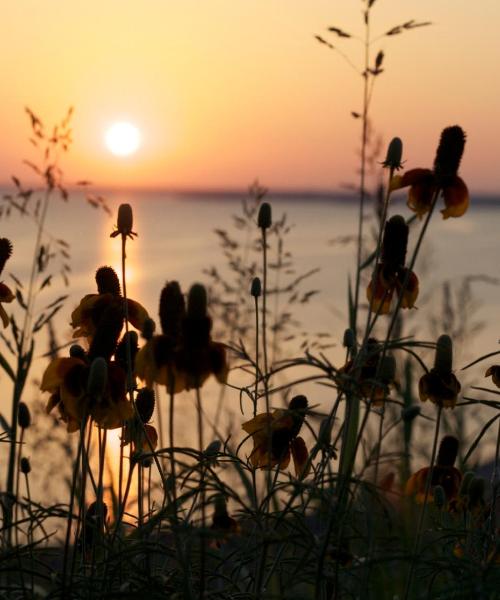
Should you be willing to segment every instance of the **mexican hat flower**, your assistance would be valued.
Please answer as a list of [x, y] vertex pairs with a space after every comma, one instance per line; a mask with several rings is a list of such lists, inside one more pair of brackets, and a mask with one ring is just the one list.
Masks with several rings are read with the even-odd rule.
[[[72, 337], [85, 337], [91, 340], [103, 313], [109, 306], [114, 306], [122, 312], [122, 319], [125, 315], [124, 303], [117, 274], [111, 267], [103, 266], [98, 269], [95, 276], [98, 290], [98, 294], [88, 294], [83, 297], [78, 306], [71, 314], [71, 325], [75, 330]], [[127, 308], [128, 320], [132, 326], [141, 331], [148, 316], [146, 309], [139, 303], [131, 299], [127, 299]]]
[[112, 429], [121, 427], [125, 421], [133, 417], [134, 413], [132, 404], [127, 400], [126, 389], [127, 374], [120, 364], [111, 359], [116, 349], [122, 325], [121, 311], [115, 306], [110, 306], [104, 311], [87, 354], [81, 349], [68, 357], [57, 357], [50, 362], [42, 377], [41, 390], [51, 393], [46, 409], [48, 413], [57, 407], [61, 418], [67, 425], [68, 433], [79, 430], [83, 420], [90, 416], [101, 428]]
[[393, 355], [381, 355], [381, 345], [373, 338], [369, 338], [367, 342], [366, 355], [362, 362], [357, 364], [355, 360], [351, 359], [347, 361], [345, 365], [338, 370], [337, 375], [337, 383], [340, 389], [344, 389], [347, 384], [351, 384], [357, 394], [363, 398], [370, 401], [373, 406], [382, 406], [384, 402], [389, 396], [391, 386], [398, 386], [395, 378], [396, 364]]
[[207, 298], [205, 288], [199, 284], [193, 285], [189, 291], [187, 309], [178, 282], [171, 282], [163, 289], [160, 301], [160, 320], [163, 334], [152, 337], [138, 353], [136, 359], [136, 374], [150, 388], [154, 382], [165, 386], [174, 393], [200, 387], [212, 373], [220, 383], [226, 383], [228, 371], [225, 346], [211, 339], [212, 320], [207, 313]]
[[461, 385], [452, 371], [452, 341], [450, 337], [446, 335], [441, 335], [436, 344], [435, 362], [433, 368], [422, 376], [419, 382], [419, 395], [422, 402], [429, 400], [439, 406], [446, 408], [454, 408], [456, 404]]
[[420, 218], [430, 211], [438, 195], [441, 194], [444, 202], [444, 208], [441, 212], [444, 219], [461, 216], [467, 211], [469, 204], [469, 194], [466, 184], [457, 174], [465, 144], [465, 132], [458, 126], [446, 127], [442, 132], [434, 163], [434, 169], [417, 168], [406, 171], [403, 175], [398, 175], [392, 178], [390, 186], [391, 191], [410, 186], [407, 205]]
[[280, 470], [287, 469], [291, 456], [293, 459], [296, 477], [307, 476], [308, 451], [303, 438], [298, 436], [304, 420], [308, 405], [306, 396], [300, 395], [294, 397], [289, 404], [288, 409], [277, 409], [270, 413], [261, 413], [242, 425], [243, 430], [251, 436], [253, 441], [253, 449], [249, 458], [250, 464], [255, 468], [270, 469], [277, 465]]
[[[15, 297], [13, 293], [5, 283], [0, 282], [0, 316], [4, 328], [8, 326], [9, 322], [9, 318], [3, 306], [3, 303], [9, 303], [13, 301]], [[12, 243], [6, 238], [0, 238], [0, 275], [2, 272], [6, 262], [12, 254]]]
[[175, 353], [181, 342], [182, 326], [186, 313], [184, 296], [177, 281], [170, 281], [164, 287], [160, 296], [159, 314], [162, 333], [158, 335], [151, 335], [146, 343], [139, 351], [136, 357], [135, 366], [137, 376], [144, 382], [148, 388], [152, 388], [155, 383], [166, 386], [172, 393], [177, 393], [186, 389], [184, 377], [178, 377], [174, 365]]
[[425, 467], [419, 470], [410, 477], [406, 485], [405, 490], [406, 495], [413, 496], [418, 504], [425, 502], [425, 493], [428, 477], [431, 477], [428, 497], [428, 501], [432, 501], [434, 497], [433, 489], [439, 486], [442, 488], [448, 503], [454, 500], [457, 496], [459, 492], [462, 479], [462, 474], [454, 466], [458, 450], [458, 440], [452, 436], [445, 436], [441, 441], [435, 467]]
[[376, 268], [367, 288], [367, 298], [373, 311], [383, 314], [389, 314], [395, 292], [400, 298], [400, 307], [405, 308], [413, 308], [419, 292], [419, 282], [417, 276], [411, 271], [405, 267], [405, 263], [408, 239], [408, 226], [403, 217], [396, 215], [386, 222], [382, 244], [380, 261]]

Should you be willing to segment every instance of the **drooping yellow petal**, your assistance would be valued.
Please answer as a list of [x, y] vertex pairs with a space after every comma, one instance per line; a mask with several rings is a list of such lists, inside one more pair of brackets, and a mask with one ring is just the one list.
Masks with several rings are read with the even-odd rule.
[[76, 365], [85, 365], [85, 363], [82, 359], [74, 357], [65, 357], [61, 358], [57, 358], [51, 361], [47, 367], [42, 377], [42, 381], [40, 387], [41, 391], [47, 391], [53, 393], [57, 391], [61, 385], [67, 373]]
[[0, 317], [2, 321], [3, 327], [6, 328], [9, 324], [10, 320], [8, 315], [0, 302]]
[[291, 451], [293, 459], [295, 471], [297, 477], [306, 477], [310, 469], [310, 464], [308, 467], [308, 460], [309, 454], [305, 443], [302, 437], [296, 437], [291, 443]]

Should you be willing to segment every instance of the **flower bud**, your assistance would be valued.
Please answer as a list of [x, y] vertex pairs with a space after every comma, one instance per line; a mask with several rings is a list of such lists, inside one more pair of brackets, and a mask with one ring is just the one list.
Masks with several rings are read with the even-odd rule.
[[128, 204], [121, 204], [118, 210], [117, 225], [117, 229], [111, 235], [111, 237], [115, 237], [119, 235], [131, 237], [137, 235], [133, 230], [133, 214], [132, 207]]
[[147, 318], [144, 322], [143, 328], [141, 333], [143, 338], [147, 340], [151, 340], [153, 336], [155, 331], [156, 326], [154, 320], [150, 318]]
[[261, 281], [259, 277], [254, 277], [252, 281], [251, 288], [251, 295], [255, 298], [257, 298], [261, 296], [262, 290]]
[[321, 448], [326, 448], [330, 445], [331, 441], [331, 435], [332, 423], [331, 418], [327, 417], [322, 420], [320, 426], [318, 434], [317, 445]]
[[155, 405], [155, 396], [154, 391], [147, 388], [142, 388], [137, 392], [136, 403], [136, 407], [140, 418], [143, 423], [148, 423], [151, 419], [154, 411]]
[[160, 322], [163, 334], [171, 337], [173, 341], [177, 341], [180, 335], [183, 320], [186, 313], [184, 296], [177, 281], [171, 281], [165, 285], [161, 293], [159, 310]]
[[452, 467], [454, 464], [457, 456], [458, 450], [458, 439], [453, 436], [449, 435], [444, 437], [441, 441], [436, 462], [436, 466], [447, 467]]
[[258, 227], [264, 230], [270, 228], [272, 224], [272, 214], [271, 205], [267, 202], [263, 202], [260, 206], [258, 216]]
[[408, 233], [409, 229], [404, 218], [399, 215], [395, 215], [386, 222], [384, 232], [381, 255], [381, 261], [386, 264], [396, 267], [402, 267], [405, 263], [408, 239]]
[[354, 331], [350, 328], [349, 328], [345, 330], [343, 338], [343, 346], [346, 348], [351, 349], [355, 347], [356, 341], [356, 337]]
[[12, 243], [6, 238], [0, 238], [0, 274], [3, 270], [6, 262], [12, 254]]
[[219, 440], [214, 440], [205, 448], [204, 452], [205, 456], [209, 458], [214, 457], [220, 452], [222, 445], [221, 441]]
[[391, 141], [388, 147], [385, 161], [382, 163], [384, 167], [389, 168], [393, 170], [399, 170], [402, 166], [401, 162], [402, 158], [403, 145], [402, 140], [398, 137], [394, 137]]
[[87, 392], [90, 397], [96, 399], [102, 398], [107, 384], [108, 369], [105, 359], [101, 357], [98, 357], [93, 360], [91, 365], [87, 383]]
[[31, 467], [29, 459], [25, 457], [22, 457], [20, 463], [20, 469], [22, 473], [26, 475], [30, 473], [31, 471]]
[[468, 491], [471, 483], [475, 476], [475, 473], [472, 471], [467, 471], [463, 476], [463, 478], [460, 487], [459, 494], [460, 496], [464, 496], [468, 494]]
[[444, 488], [440, 485], [436, 485], [433, 491], [434, 499], [434, 503], [438, 509], [442, 509], [445, 506], [446, 502], [446, 496]]
[[457, 126], [452, 126], [446, 128], [442, 131], [438, 148], [436, 154], [434, 165], [435, 176], [447, 178], [456, 176], [459, 168], [464, 149], [466, 138], [465, 134], [461, 127]]
[[86, 353], [83, 347], [78, 344], [72, 344], [69, 350], [69, 353], [70, 357], [74, 358], [78, 358], [84, 360], [86, 359]]
[[139, 349], [138, 346], [138, 336], [136, 331], [127, 331], [118, 344], [115, 354], [115, 359], [127, 372], [128, 358], [130, 356], [132, 371], [134, 368], [134, 364], [135, 358]]
[[28, 407], [25, 403], [21, 401], [18, 406], [18, 414], [17, 416], [18, 420], [18, 424], [21, 429], [27, 429], [31, 424], [31, 417], [30, 412]]
[[121, 292], [119, 279], [117, 274], [113, 268], [108, 266], [102, 266], [96, 271], [95, 278], [99, 294], [110, 293], [115, 296], [120, 296]]
[[416, 417], [420, 415], [421, 411], [421, 407], [417, 405], [413, 405], [406, 408], [402, 411], [402, 418], [404, 422], [409, 423], [413, 421]]
[[207, 295], [205, 287], [201, 284], [193, 284], [190, 289], [188, 297], [188, 309], [187, 307], [188, 316], [192, 318], [199, 318], [206, 317], [207, 313]]
[[452, 341], [449, 335], [443, 334], [437, 339], [436, 346], [434, 368], [440, 375], [448, 375], [452, 370], [453, 352]]

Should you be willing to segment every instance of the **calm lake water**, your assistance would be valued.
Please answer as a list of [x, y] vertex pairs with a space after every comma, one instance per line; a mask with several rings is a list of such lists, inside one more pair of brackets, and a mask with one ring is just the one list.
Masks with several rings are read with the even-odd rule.
[[[443, 281], [450, 282], [456, 327], [461, 324], [472, 327], [477, 323], [485, 326], [474, 335], [467, 335], [456, 349], [456, 370], [475, 357], [499, 349], [498, 306], [500, 288], [497, 284], [500, 277], [499, 248], [500, 201], [472, 201], [470, 211], [462, 218], [443, 221], [438, 213], [432, 219], [422, 255], [415, 269], [420, 279], [421, 290], [417, 310], [411, 311], [411, 320], [407, 330], [420, 339], [433, 340], [440, 334], [443, 315]], [[107, 194], [114, 216], [119, 203], [127, 202], [133, 205], [137, 238], [127, 246], [128, 262], [128, 295], [142, 303], [156, 319], [159, 293], [166, 280], [178, 279], [186, 291], [193, 282], [207, 280], [202, 271], [215, 264], [223, 272], [225, 262], [214, 229], [225, 229], [234, 233], [231, 215], [240, 213], [241, 200], [245, 195], [192, 195], [139, 191]], [[320, 272], [311, 277], [306, 288], [321, 291], [312, 300], [294, 313], [300, 322], [298, 331], [307, 333], [328, 332], [334, 346], [324, 352], [333, 363], [340, 366], [343, 362], [342, 337], [347, 321], [347, 279], [354, 269], [354, 244], [339, 243], [339, 239], [356, 234], [357, 201], [339, 201], [309, 195], [306, 199], [299, 196], [270, 197], [275, 219], [285, 212], [292, 227], [285, 246], [293, 253], [297, 273], [318, 267]], [[65, 239], [71, 245], [71, 268], [70, 287], [64, 291], [61, 279], [56, 275], [52, 286], [43, 292], [38, 305], [42, 307], [64, 292], [70, 294], [65, 306], [56, 318], [56, 330], [61, 342], [70, 340], [70, 313], [84, 294], [95, 291], [94, 272], [100, 265], [109, 264], [118, 269], [120, 264], [120, 241], [109, 237], [115, 219], [86, 205], [78, 195], [74, 195], [67, 204], [55, 199], [49, 210], [48, 231], [56, 237]], [[1, 236], [9, 237], [14, 245], [14, 254], [7, 264], [3, 277], [8, 283], [11, 272], [21, 281], [28, 281], [35, 234], [34, 224], [15, 215], [1, 222]], [[193, 399], [187, 395], [179, 401], [179, 444], [193, 443], [190, 422], [194, 418]], [[312, 384], [294, 387], [294, 393], [307, 393], [311, 402], [326, 410], [331, 402], [331, 390]], [[238, 393], [229, 391], [224, 396], [222, 407], [229, 420], [237, 421], [236, 439], [241, 439]], [[218, 392], [215, 386], [208, 386], [204, 400], [209, 420], [213, 419], [218, 401]], [[464, 278], [472, 277], [473, 304], [467, 304], [455, 294]], [[485, 385], [484, 372], [489, 362], [468, 371], [464, 379], [468, 384]], [[0, 411], [10, 419], [9, 394], [2, 394]], [[31, 375], [39, 376], [48, 359], [38, 358]], [[365, 228], [368, 240], [372, 233], [374, 223], [369, 209]], [[410, 214], [403, 202], [391, 207], [391, 213]], [[26, 391], [28, 403], [41, 395], [29, 385]], [[285, 354], [300, 356], [300, 349], [291, 343]], [[36, 351], [38, 356], [46, 351], [45, 342], [41, 339]], [[19, 313], [13, 302], [7, 309]], [[450, 308], [444, 308], [445, 316], [451, 318]], [[473, 423], [470, 434], [479, 429]], [[6, 348], [1, 351], [11, 360]], [[483, 419], [474, 407], [476, 418]], [[416, 231], [412, 230], [411, 239], [416, 238]], [[1, 375], [3, 384], [7, 385], [5, 376]]]

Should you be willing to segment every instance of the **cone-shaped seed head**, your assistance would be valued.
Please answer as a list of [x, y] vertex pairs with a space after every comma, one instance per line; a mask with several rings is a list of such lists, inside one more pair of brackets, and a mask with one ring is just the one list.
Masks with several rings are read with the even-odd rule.
[[115, 359], [126, 371], [127, 368], [129, 352], [128, 347], [130, 350], [130, 357], [132, 369], [133, 371], [135, 358], [139, 349], [138, 346], [138, 336], [136, 331], [129, 331], [124, 335], [118, 344], [115, 354]]
[[119, 207], [117, 221], [117, 229], [120, 234], [125, 235], [132, 233], [133, 227], [133, 214], [132, 207], [128, 204], [121, 204]]
[[160, 322], [163, 334], [169, 336], [175, 340], [179, 337], [182, 326], [182, 322], [185, 316], [185, 300], [178, 281], [171, 281], [166, 284], [163, 289], [160, 296], [160, 303], [159, 310]]
[[446, 127], [442, 132], [436, 155], [434, 165], [435, 174], [440, 177], [452, 177], [457, 175], [464, 149], [466, 138], [465, 134], [461, 127], [457, 126]]
[[438, 339], [436, 343], [436, 347], [434, 367], [440, 374], [447, 375], [452, 372], [453, 354], [453, 349], [451, 337], [443, 333]]
[[155, 398], [154, 391], [147, 388], [142, 388], [137, 392], [136, 403], [137, 411], [142, 422], [147, 424], [151, 419], [154, 411], [155, 405]]
[[298, 395], [293, 398], [292, 399], [289, 404], [289, 409], [292, 410], [306, 410], [308, 406], [308, 402], [307, 398], [303, 395]]
[[108, 266], [104, 266], [99, 268], [96, 272], [95, 278], [99, 294], [110, 293], [116, 296], [120, 296], [121, 294], [120, 284], [118, 276], [113, 268]]
[[259, 277], [254, 277], [252, 281], [251, 288], [251, 295], [255, 298], [260, 297], [262, 292], [262, 290], [261, 281]]
[[271, 206], [268, 202], [263, 202], [260, 206], [258, 216], [258, 227], [262, 229], [267, 229], [271, 227], [272, 223], [272, 211]]
[[20, 463], [20, 468], [22, 473], [26, 475], [30, 473], [31, 471], [31, 467], [29, 459], [25, 457], [22, 457]]
[[408, 239], [408, 226], [403, 217], [399, 215], [395, 215], [386, 222], [382, 246], [381, 259], [383, 263], [397, 267], [402, 267], [405, 263]]
[[439, 448], [436, 464], [439, 466], [452, 467], [454, 464], [457, 456], [458, 450], [458, 440], [453, 436], [445, 436], [441, 441]]
[[327, 417], [327, 418], [323, 419], [320, 425], [318, 436], [318, 445], [323, 448], [327, 446], [331, 443], [331, 435], [332, 423], [331, 419]]
[[188, 316], [192, 318], [201, 318], [207, 316], [207, 295], [205, 287], [201, 284], [193, 284], [189, 291], [188, 300], [188, 309], [187, 307]]
[[88, 354], [89, 359], [92, 360], [97, 357], [102, 357], [109, 361], [117, 348], [118, 341], [123, 325], [123, 317], [121, 307], [115, 305], [111, 305], [105, 309], [99, 322], [94, 336], [91, 343]]
[[391, 141], [388, 147], [385, 161], [382, 166], [393, 169], [397, 169], [401, 168], [402, 155], [403, 149], [403, 145], [402, 140], [398, 137], [394, 137]]
[[28, 406], [24, 402], [20, 402], [18, 406], [18, 424], [21, 429], [27, 429], [31, 424], [31, 417], [30, 412]]
[[0, 275], [4, 268], [6, 262], [12, 254], [12, 243], [6, 238], [0, 238]]
[[220, 451], [222, 446], [222, 444], [220, 440], [214, 440], [205, 448], [204, 453], [208, 457], [212, 456], [216, 456]]
[[91, 364], [87, 384], [87, 392], [90, 397], [94, 399], [100, 399], [103, 395], [107, 384], [108, 372], [107, 364], [104, 358], [100, 357], [96, 357]]

